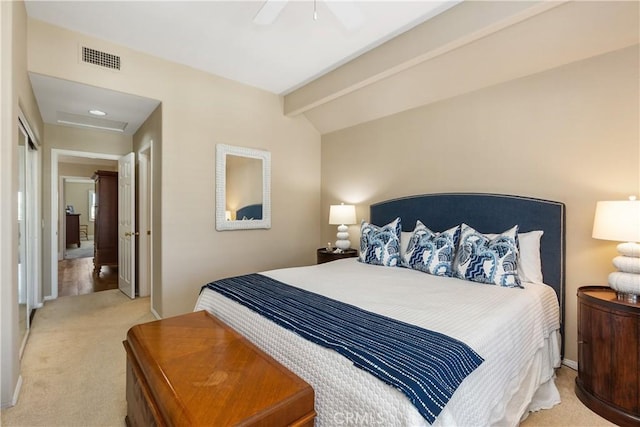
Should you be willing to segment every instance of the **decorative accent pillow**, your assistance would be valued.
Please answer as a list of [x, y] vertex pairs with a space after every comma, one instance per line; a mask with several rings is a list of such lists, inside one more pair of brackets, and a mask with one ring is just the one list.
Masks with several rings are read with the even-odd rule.
[[401, 261], [400, 252], [400, 245], [401, 223], [400, 217], [385, 226], [381, 227], [362, 221], [361, 226], [360, 251], [359, 261], [364, 263], [391, 267], [400, 265]]
[[452, 266], [456, 249], [460, 235], [460, 226], [456, 226], [441, 233], [435, 233], [425, 226], [422, 222], [418, 220], [411, 239], [403, 259], [403, 264], [409, 268], [425, 272], [429, 274], [441, 276], [452, 276]]
[[460, 232], [460, 238], [454, 262], [454, 275], [459, 278], [476, 282], [491, 284], [507, 287], [518, 287], [522, 288], [520, 279], [517, 273], [519, 253], [517, 237], [517, 225], [492, 239], [463, 223]]

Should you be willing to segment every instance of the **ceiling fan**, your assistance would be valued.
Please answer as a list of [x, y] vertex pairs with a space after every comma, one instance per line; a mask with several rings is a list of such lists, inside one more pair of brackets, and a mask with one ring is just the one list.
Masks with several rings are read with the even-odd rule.
[[[333, 14], [347, 30], [352, 31], [356, 30], [364, 24], [364, 16], [360, 8], [350, 1], [335, 1], [325, 0], [324, 3]], [[269, 25], [273, 23], [287, 4], [289, 0], [265, 0], [262, 6], [255, 16], [253, 22], [259, 25]], [[318, 20], [317, 9], [317, 0], [313, 0], [313, 16], [314, 20]]]

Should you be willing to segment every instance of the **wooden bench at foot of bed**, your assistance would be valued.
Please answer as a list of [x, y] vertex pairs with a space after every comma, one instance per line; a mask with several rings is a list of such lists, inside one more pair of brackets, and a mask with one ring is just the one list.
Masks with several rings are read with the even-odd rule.
[[123, 344], [127, 354], [127, 383], [126, 387], [127, 409], [126, 422], [128, 426], [197, 426], [208, 425], [223, 426], [232, 425], [255, 426], [314, 426], [314, 390], [305, 382], [219, 320], [203, 311], [133, 326], [129, 331]]

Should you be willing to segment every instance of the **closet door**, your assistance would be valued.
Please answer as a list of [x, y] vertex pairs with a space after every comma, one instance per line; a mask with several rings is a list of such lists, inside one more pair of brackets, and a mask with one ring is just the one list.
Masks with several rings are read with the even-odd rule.
[[40, 180], [39, 167], [38, 149], [28, 125], [21, 115], [18, 124], [18, 143], [17, 147], [18, 173], [17, 215], [18, 221], [18, 278], [17, 282], [18, 292], [19, 331], [22, 344], [20, 348], [21, 357], [28, 335], [32, 309], [39, 302], [40, 288], [40, 223], [39, 188], [38, 184]]

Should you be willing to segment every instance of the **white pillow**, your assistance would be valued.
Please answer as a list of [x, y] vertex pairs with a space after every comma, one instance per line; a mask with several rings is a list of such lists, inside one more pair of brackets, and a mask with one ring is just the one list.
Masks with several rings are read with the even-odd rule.
[[[519, 251], [518, 275], [523, 282], [538, 283], [543, 283], [543, 278], [540, 253], [540, 240], [544, 232], [541, 229], [523, 233], [518, 233]], [[493, 239], [499, 234], [487, 234], [488, 237]]]
[[518, 273], [523, 281], [535, 283], [543, 283], [543, 278], [540, 253], [540, 240], [544, 232], [540, 230], [517, 234], [520, 248], [520, 259], [518, 269]]

